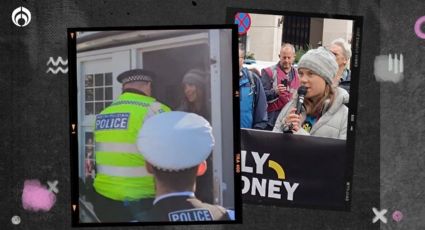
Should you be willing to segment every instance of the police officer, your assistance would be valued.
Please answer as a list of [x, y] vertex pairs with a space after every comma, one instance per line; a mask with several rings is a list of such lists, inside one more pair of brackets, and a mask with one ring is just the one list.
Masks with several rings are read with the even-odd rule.
[[[96, 214], [102, 222], [127, 222], [134, 219], [133, 214], [142, 210], [152, 208], [152, 201], [155, 194], [153, 177], [146, 171], [144, 158], [138, 151], [136, 144], [137, 135], [146, 120], [150, 117], [156, 114], [171, 111], [168, 107], [156, 101], [151, 95], [151, 85], [155, 75], [150, 71], [139, 69], [122, 72], [116, 79], [122, 84], [123, 93], [113, 103], [96, 116], [95, 131], [95, 145], [96, 175], [93, 186], [98, 195], [94, 198], [94, 207]], [[134, 210], [137, 206], [138, 210]]]
[[156, 115], [147, 120], [139, 134], [137, 142], [137, 146], [146, 159], [146, 167], [147, 171], [153, 174], [155, 179], [156, 196], [154, 201], [152, 210], [146, 215], [141, 218], [140, 221], [201, 221], [234, 220], [234, 213], [220, 206], [204, 203], [196, 198], [194, 193], [196, 190], [196, 177], [205, 173], [207, 165], [205, 160], [210, 154], [214, 145], [214, 140], [209, 122], [202, 117], [193, 113], [179, 112], [175, 111]]

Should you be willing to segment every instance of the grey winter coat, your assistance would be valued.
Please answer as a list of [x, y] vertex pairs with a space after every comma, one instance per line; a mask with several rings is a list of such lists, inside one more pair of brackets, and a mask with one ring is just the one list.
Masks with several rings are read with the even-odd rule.
[[[346, 140], [347, 126], [348, 112], [348, 108], [343, 104], [348, 103], [349, 99], [349, 95], [346, 90], [345, 90], [337, 86], [336, 91], [336, 96], [334, 101], [331, 106], [327, 109], [325, 111], [316, 123], [312, 127], [310, 133], [301, 128], [293, 134], [308, 135], [323, 137], [342, 139]], [[294, 99], [284, 107], [280, 113], [277, 119], [276, 123], [274, 127], [273, 132], [282, 132], [284, 124], [284, 120], [292, 108], [296, 106], [296, 99]], [[301, 116], [305, 119], [306, 115], [304, 111]]]

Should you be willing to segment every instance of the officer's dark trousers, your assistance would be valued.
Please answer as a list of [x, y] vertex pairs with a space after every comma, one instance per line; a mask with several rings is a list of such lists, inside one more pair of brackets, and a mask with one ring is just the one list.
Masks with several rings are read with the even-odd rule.
[[200, 176], [196, 178], [196, 189], [195, 196], [202, 201], [207, 203], [214, 204], [213, 183], [213, 172], [212, 167], [213, 169], [212, 153], [207, 159], [207, 170], [204, 175]]
[[115, 222], [113, 223], [122, 222], [128, 222], [136, 220], [137, 216], [141, 213], [146, 212], [152, 208], [153, 204], [153, 198], [146, 199], [142, 199], [137, 201], [116, 201], [105, 197], [97, 193], [96, 194], [93, 200], [94, 210], [97, 216], [102, 223], [108, 223]]

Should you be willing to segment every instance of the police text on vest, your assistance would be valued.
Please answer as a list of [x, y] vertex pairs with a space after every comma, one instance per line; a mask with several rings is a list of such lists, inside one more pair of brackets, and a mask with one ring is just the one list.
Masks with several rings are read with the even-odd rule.
[[212, 215], [209, 210], [205, 209], [191, 209], [189, 210], [184, 210], [172, 212], [171, 211], [168, 215], [170, 221], [212, 221], [213, 219]]
[[114, 113], [112, 114], [101, 114], [96, 116], [96, 130], [113, 129], [126, 129], [128, 128], [128, 124], [130, 113]]

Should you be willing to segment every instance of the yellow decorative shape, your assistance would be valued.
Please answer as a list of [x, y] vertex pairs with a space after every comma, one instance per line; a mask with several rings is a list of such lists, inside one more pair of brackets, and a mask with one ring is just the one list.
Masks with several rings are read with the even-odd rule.
[[284, 180], [285, 178], [285, 173], [282, 167], [276, 162], [272, 160], [269, 160], [268, 163], [268, 167], [274, 169], [277, 174], [278, 178], [279, 179], [280, 179]]

